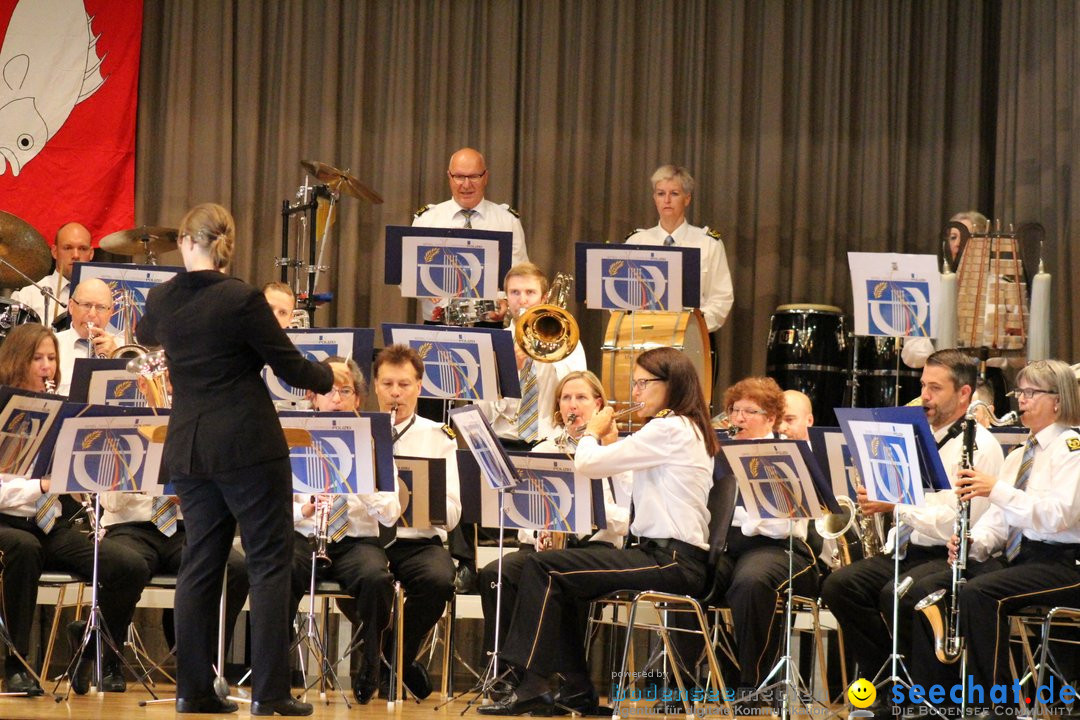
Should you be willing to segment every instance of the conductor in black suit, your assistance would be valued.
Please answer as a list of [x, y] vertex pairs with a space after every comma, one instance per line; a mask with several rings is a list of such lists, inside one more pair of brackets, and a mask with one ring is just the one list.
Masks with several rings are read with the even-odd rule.
[[218, 204], [202, 204], [189, 211], [180, 224], [178, 243], [187, 271], [150, 291], [137, 331], [140, 343], [164, 346], [174, 395], [163, 459], [178, 493], [187, 531], [175, 598], [177, 669], [177, 712], [234, 712], [237, 704], [216, 697], [212, 688], [218, 604], [226, 564], [237, 524], [248, 562], [252, 635], [252, 715], [310, 715], [313, 706], [291, 698], [288, 669], [290, 570], [292, 556], [291, 477], [287, 444], [268, 391], [259, 373], [265, 364], [290, 385], [326, 393], [334, 386], [334, 371], [304, 359], [279, 326], [261, 291], [225, 274], [234, 250], [235, 223], [229, 212]]

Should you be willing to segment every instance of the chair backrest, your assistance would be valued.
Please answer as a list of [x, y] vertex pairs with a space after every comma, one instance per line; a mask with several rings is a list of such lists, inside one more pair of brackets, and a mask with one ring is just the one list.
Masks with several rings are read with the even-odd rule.
[[703, 596], [708, 596], [712, 590], [717, 562], [726, 548], [727, 536], [733, 519], [737, 493], [737, 481], [724, 462], [717, 460], [714, 465], [713, 478], [713, 485], [709, 493], [707, 504], [710, 512], [709, 533], [709, 552]]

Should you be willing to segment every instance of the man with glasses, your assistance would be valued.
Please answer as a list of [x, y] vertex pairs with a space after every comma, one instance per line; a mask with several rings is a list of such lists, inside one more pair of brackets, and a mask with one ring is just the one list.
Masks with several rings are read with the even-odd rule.
[[[523, 229], [517, 213], [506, 204], [496, 204], [484, 198], [489, 176], [485, 159], [481, 153], [471, 148], [462, 148], [451, 156], [447, 173], [452, 198], [436, 205], [425, 205], [414, 214], [413, 227], [446, 228], [472, 228], [484, 230], [511, 232], [513, 236], [511, 265], [527, 262], [528, 257]], [[442, 307], [437, 307], [436, 299], [424, 299], [421, 304], [424, 322], [437, 322], [442, 320]]]
[[[56, 234], [51, 252], [56, 264], [53, 272], [38, 281], [38, 285], [48, 290], [62, 303], [67, 303], [69, 299], [71, 273], [75, 262], [90, 262], [95, 254], [90, 233], [82, 224], [75, 222], [69, 222], [60, 227]], [[12, 293], [11, 300], [27, 306], [36, 312], [43, 325], [50, 326], [63, 311], [53, 300], [42, 294], [41, 290], [33, 285], [28, 285]]]
[[[926, 492], [922, 506], [899, 506], [900, 531], [892, 530], [884, 547], [888, 554], [865, 558], [831, 574], [824, 583], [821, 594], [843, 630], [848, 646], [853, 648], [861, 677], [872, 678], [887, 660], [892, 646], [889, 620], [892, 616], [894, 569], [893, 549], [899, 544], [901, 577], [910, 577], [916, 582], [901, 600], [897, 628], [899, 652], [910, 658], [930, 655], [908, 665], [911, 671], [922, 678], [933, 655], [932, 648], [912, 651], [914, 606], [938, 584], [933, 578], [948, 577], [946, 545], [953, 532], [957, 505], [953, 490]], [[977, 365], [975, 359], [957, 350], [939, 350], [928, 357], [921, 375], [921, 405], [933, 432], [947, 477], [955, 484], [963, 452], [963, 424], [977, 381]], [[982, 473], [996, 474], [1004, 461], [999, 443], [987, 429], [977, 424], [973, 465]], [[870, 501], [864, 488], [859, 489], [857, 499], [865, 517], [880, 513], [892, 517], [894, 504]], [[990, 506], [985, 499], [971, 503], [969, 516], [973, 524]], [[879, 693], [876, 708], [883, 712], [888, 706], [890, 693]]]
[[[301, 601], [309, 590], [312, 558], [320, 533], [326, 532], [325, 552], [330, 563], [317, 567], [317, 578], [337, 581], [354, 601], [342, 607], [352, 623], [359, 628], [361, 645], [353, 656], [352, 687], [357, 702], [367, 704], [377, 690], [382, 634], [388, 628], [393, 596], [393, 581], [379, 526], [392, 529], [402, 511], [397, 492], [378, 491], [369, 494], [330, 495], [319, 498], [294, 495], [294, 516], [295, 532], [290, 618], [295, 615]], [[316, 412], [357, 412], [367, 386], [356, 362], [332, 356], [321, 363], [332, 369], [346, 363], [354, 381], [351, 386], [336, 385], [326, 394], [307, 393]], [[328, 521], [323, 529], [318, 526], [317, 503], [328, 503]]]
[[79, 283], [72, 295], [68, 306], [72, 321], [69, 329], [57, 333], [60, 375], [59, 393], [65, 395], [69, 392], [75, 358], [110, 357], [117, 347], [117, 338], [106, 331], [114, 311], [114, 301], [112, 291], [105, 282], [97, 278], [89, 278]]

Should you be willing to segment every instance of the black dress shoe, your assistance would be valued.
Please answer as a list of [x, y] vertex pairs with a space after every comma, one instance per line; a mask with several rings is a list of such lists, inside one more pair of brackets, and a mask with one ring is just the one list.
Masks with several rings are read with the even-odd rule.
[[[612, 716], [612, 708], [599, 705], [599, 699], [593, 687], [568, 691], [562, 688], [554, 695], [553, 701], [557, 711], [571, 712], [585, 716]], [[680, 704], [675, 714], [680, 714], [684, 711]]]
[[[84, 695], [89, 691], [90, 683], [90, 673], [92, 661], [92, 654], [91, 650], [94, 646], [92, 637], [78, 662], [71, 670], [70, 683], [72, 691], [79, 695]], [[77, 620], [70, 623], [67, 627], [68, 638], [73, 653], [77, 653], [81, 645], [86, 626], [86, 621]]]
[[127, 687], [120, 663], [114, 660], [105, 664], [102, 680], [101, 692], [121, 693], [125, 692]]
[[418, 700], [424, 700], [432, 693], [433, 689], [431, 679], [424, 665], [418, 661], [414, 661], [404, 667], [403, 678], [403, 683], [410, 693]]
[[237, 703], [226, 699], [222, 699], [216, 696], [197, 698], [177, 698], [175, 708], [176, 713], [204, 713], [223, 714], [236, 712], [238, 708]]
[[23, 670], [14, 672], [7, 675], [5, 681], [5, 691], [9, 693], [26, 693], [30, 698], [45, 694], [39, 684], [28, 671]]
[[360, 672], [352, 675], [351, 680], [352, 690], [357, 703], [364, 705], [368, 704], [374, 696], [379, 687], [379, 683], [367, 673]]
[[313, 714], [313, 706], [290, 697], [286, 699], [275, 701], [255, 701], [251, 703], [250, 713], [254, 716], [269, 716], [277, 714], [284, 716], [307, 716]]
[[523, 715], [530, 714], [534, 716], [549, 716], [554, 714], [555, 708], [552, 696], [547, 692], [527, 698], [519, 698], [515, 691], [502, 701], [488, 705], [483, 705], [477, 708], [478, 713], [484, 715]]
[[455, 592], [458, 594], [477, 594], [477, 573], [464, 563], [458, 566], [454, 581]]

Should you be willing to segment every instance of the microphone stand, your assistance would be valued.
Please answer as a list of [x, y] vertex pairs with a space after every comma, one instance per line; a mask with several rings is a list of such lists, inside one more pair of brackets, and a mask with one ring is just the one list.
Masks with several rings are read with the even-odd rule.
[[68, 305], [61, 301], [49, 290], [44, 286], [35, 281], [28, 276], [17, 267], [5, 259], [0, 256], [0, 264], [12, 270], [27, 281], [28, 285], [33, 286], [39, 290], [43, 298], [50, 299], [57, 304], [57, 306], [66, 310]]

